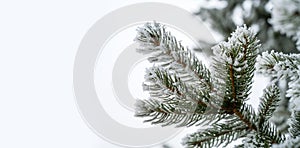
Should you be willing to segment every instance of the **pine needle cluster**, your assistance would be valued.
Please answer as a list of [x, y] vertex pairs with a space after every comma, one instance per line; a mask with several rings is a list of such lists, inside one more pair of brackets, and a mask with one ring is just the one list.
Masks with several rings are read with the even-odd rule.
[[[145, 79], [143, 86], [144, 90], [149, 92], [150, 98], [136, 101], [136, 116], [148, 118], [144, 121], [165, 126], [169, 125], [186, 126], [208, 126], [205, 130], [198, 131], [184, 138], [183, 143], [184, 147], [206, 147], [225, 146], [235, 140], [239, 139], [243, 139], [243, 143], [236, 147], [266, 147], [288, 145], [292, 143], [299, 144], [300, 116], [300, 107], [295, 106], [290, 122], [289, 135], [283, 135], [272, 122], [269, 121], [280, 100], [280, 91], [274, 81], [264, 89], [263, 95], [260, 99], [260, 103], [258, 111], [254, 111], [253, 107], [245, 102], [250, 99], [249, 96], [251, 91], [257, 60], [259, 60], [257, 68], [259, 72], [266, 74], [270, 74], [279, 78], [285, 76], [295, 80], [290, 83], [299, 83], [299, 60], [298, 55], [287, 55], [279, 53], [266, 53], [259, 57], [260, 43], [254, 32], [245, 25], [237, 28], [226, 41], [220, 43], [212, 48], [213, 52], [213, 61], [209, 69], [188, 49], [183, 46], [171, 33], [167, 31], [165, 26], [155, 23], [146, 23], [143, 27], [139, 28], [136, 40], [140, 45], [137, 51], [148, 56], [148, 61], [154, 64], [154, 66], [146, 70]], [[291, 84], [288, 94], [296, 100], [299, 94], [299, 85], [295, 84]]]

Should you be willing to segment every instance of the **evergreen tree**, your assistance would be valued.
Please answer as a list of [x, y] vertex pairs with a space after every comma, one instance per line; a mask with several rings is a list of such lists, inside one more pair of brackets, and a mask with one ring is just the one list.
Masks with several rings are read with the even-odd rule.
[[[201, 7], [198, 12], [194, 13], [197, 15], [203, 20], [209, 23], [213, 30], [226, 38], [230, 36], [230, 34], [238, 25], [245, 24], [255, 29], [258, 37], [262, 43], [261, 52], [274, 50], [278, 52], [289, 53], [299, 53], [300, 47], [300, 0], [248, 0], [242, 1], [230, 0], [226, 1], [222, 0], [215, 0], [213, 7]], [[285, 83], [285, 87], [283, 84], [280, 88], [282, 92], [279, 106], [273, 115], [271, 121], [277, 125], [280, 131], [287, 132], [288, 126], [287, 120], [290, 116], [290, 113], [288, 109], [290, 97], [284, 93], [288, 88], [289, 79], [283, 79], [277, 82], [277, 86], [280, 83]], [[204, 47], [203, 51], [212, 51], [208, 49], [213, 45], [201, 42], [209, 48]]]
[[[286, 54], [274, 52], [264, 52], [261, 56], [259, 53], [261, 46], [255, 32], [245, 26], [236, 28], [227, 41], [222, 42], [212, 48], [213, 54], [211, 68], [209, 69], [189, 50], [182, 45], [170, 32], [166, 31], [165, 27], [157, 23], [148, 23], [143, 27], [139, 28], [136, 40], [140, 46], [136, 51], [149, 56], [148, 59], [155, 66], [146, 70], [144, 90], [149, 92], [150, 98], [136, 101], [136, 116], [148, 118], [144, 121], [165, 126], [174, 124], [178, 126], [206, 126], [207, 128], [189, 135], [182, 141], [185, 147], [202, 147], [225, 146], [235, 140], [239, 139], [243, 139], [243, 143], [236, 147], [281, 147], [295, 145], [299, 145], [300, 124], [299, 83], [300, 65], [299, 54]], [[291, 99], [293, 105], [291, 108], [292, 115], [289, 121], [289, 132], [286, 134], [281, 133], [276, 126], [270, 120], [280, 100], [280, 89], [275, 85], [276, 81], [283, 78], [290, 78], [287, 94]], [[260, 100], [258, 111], [254, 111], [251, 105], [248, 104], [244, 101], [250, 100], [249, 96], [252, 86], [254, 73], [257, 69], [258, 72], [274, 77], [273, 81], [265, 88], [264, 93]]]

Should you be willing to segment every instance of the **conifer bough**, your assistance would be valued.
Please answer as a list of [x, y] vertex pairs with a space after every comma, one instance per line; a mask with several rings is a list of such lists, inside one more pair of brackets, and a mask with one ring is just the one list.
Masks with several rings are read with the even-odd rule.
[[[269, 147], [287, 143], [300, 143], [298, 138], [300, 126], [300, 114], [297, 110], [293, 115], [291, 122], [291, 136], [287, 136], [280, 133], [274, 124], [269, 121], [278, 104], [280, 92], [276, 85], [271, 84], [265, 89], [257, 112], [249, 105], [244, 101], [247, 101], [251, 92], [256, 61], [260, 46], [259, 40], [256, 38], [256, 34], [245, 26], [239, 27], [233, 32], [226, 42], [222, 42], [212, 48], [214, 54], [211, 69], [208, 69], [191, 51], [186, 48], [159, 23], [146, 23], [143, 27], [139, 28], [136, 40], [139, 44], [138, 52], [148, 55], [148, 60], [155, 65], [146, 70], [145, 81], [143, 85], [144, 90], [149, 92], [150, 98], [136, 101], [136, 116], [147, 118], [146, 122], [150, 122], [154, 124], [185, 126], [207, 126], [207, 128], [189, 135], [183, 140], [183, 145], [187, 147], [204, 147], [225, 146], [235, 140], [242, 138], [244, 142], [236, 147]], [[259, 70], [270, 68], [270, 66], [261, 66]], [[260, 56], [260, 60], [265, 58]]]

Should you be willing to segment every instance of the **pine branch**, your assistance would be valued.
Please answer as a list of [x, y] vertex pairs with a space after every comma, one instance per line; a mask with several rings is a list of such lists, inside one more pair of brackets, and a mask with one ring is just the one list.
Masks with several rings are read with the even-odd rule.
[[[222, 110], [225, 110], [225, 113], [234, 113], [249, 129], [254, 130], [258, 132], [263, 132], [270, 139], [270, 143], [276, 142], [280, 142], [280, 136], [274, 134], [275, 130], [273, 128], [270, 124], [263, 124], [264, 129], [259, 129], [255, 123], [256, 118], [254, 112], [251, 107], [242, 103], [242, 102], [246, 100], [249, 94], [247, 92], [250, 90], [253, 76], [255, 59], [258, 51], [257, 49], [259, 46], [258, 42], [255, 37], [255, 35], [244, 27], [237, 30], [232, 36], [227, 43], [223, 43], [216, 49], [215, 47], [216, 55], [215, 60], [216, 64], [214, 66], [216, 73], [217, 71], [216, 77], [220, 79], [217, 80], [222, 80], [227, 79], [223, 85], [220, 82], [218, 86], [231, 86], [224, 89], [219, 88], [216, 90], [223, 90], [228, 91], [223, 94], [230, 94], [226, 97], [225, 95]], [[225, 72], [229, 74], [225, 78], [221, 76], [224, 75], [224, 69], [228, 69]], [[239, 102], [242, 105], [238, 105]], [[226, 85], [229, 83], [231, 85]]]
[[298, 65], [300, 65], [300, 55], [298, 54], [284, 54], [280, 52], [281, 53], [274, 52], [273, 50], [269, 53], [270, 52], [265, 52], [260, 56], [258, 56], [257, 61], [258, 62], [257, 66], [258, 72], [275, 78], [282, 78], [293, 75], [294, 72], [299, 70]]
[[185, 102], [175, 101], [162, 102], [154, 99], [148, 99], [146, 100], [137, 100], [136, 105], [135, 103], [136, 109], [136, 111], [135, 116], [140, 117], [151, 117], [143, 122], [150, 122], [153, 124], [160, 124], [163, 126], [171, 125], [175, 124], [178, 127], [187, 126], [198, 125], [196, 126], [203, 125], [207, 125], [216, 122], [222, 118], [222, 116], [213, 114], [208, 115], [204, 114], [198, 112], [197, 106], [193, 106], [195, 105], [190, 103]]
[[174, 101], [173, 103], [167, 102], [163, 102], [153, 99], [149, 99], [147, 100], [138, 100], [135, 105], [137, 109], [135, 116], [140, 117], [151, 117], [143, 122], [152, 122], [152, 124], [161, 124], [164, 126], [174, 124], [176, 124], [184, 126], [189, 126], [190, 124], [194, 124], [198, 122], [199, 121], [203, 120], [203, 118], [201, 114], [197, 114], [193, 112], [188, 112], [188, 110], [180, 109], [179, 110], [178, 106], [189, 106], [189, 108], [194, 104], [182, 104], [178, 102]]
[[280, 102], [279, 93], [280, 95], [279, 88], [275, 85], [270, 85], [272, 86], [268, 86], [264, 91], [263, 97], [261, 98], [261, 102], [258, 109], [259, 124], [258, 122], [259, 127], [261, 127], [263, 123], [271, 118], [273, 113], [278, 105], [279, 100]]
[[270, 139], [269, 137], [263, 136], [263, 134], [257, 132], [251, 131], [253, 132], [248, 133], [243, 140], [243, 144], [236, 146], [237, 147], [242, 148], [247, 147], [251, 148], [253, 147], [258, 148], [263, 147], [268, 148], [272, 146], [273, 145], [274, 145]]
[[216, 97], [220, 100], [224, 99], [223, 101], [222, 108], [224, 108], [226, 113], [233, 113], [233, 108], [239, 108], [243, 101], [247, 100], [252, 86], [252, 81], [254, 74], [255, 66], [254, 68], [256, 58], [258, 53], [258, 49], [260, 46], [259, 42], [256, 38], [254, 33], [245, 26], [243, 27], [238, 27], [228, 40], [227, 42], [222, 42], [218, 45], [213, 48], [215, 57], [213, 57], [214, 61], [213, 65], [214, 71], [214, 80], [217, 84], [215, 89], [218, 90]]
[[291, 109], [296, 108], [299, 106], [299, 102], [297, 101], [300, 96], [300, 67], [299, 69], [300, 61], [300, 54], [287, 54], [279, 53], [272, 51], [270, 53], [266, 52], [263, 53], [262, 56], [259, 56], [257, 62], [258, 60], [257, 68], [259, 73], [261, 73], [272, 77], [275, 78], [274, 81], [278, 81], [278, 79], [282, 79], [285, 78], [290, 80], [288, 83], [288, 89], [286, 92], [286, 97], [290, 97]]
[[272, 148], [295, 148], [300, 147], [300, 137], [295, 137], [297, 138], [292, 138], [286, 139], [283, 143], [277, 144], [272, 145]]
[[[155, 118], [145, 121], [148, 122], [152, 122], [153, 124], [164, 123], [163, 125], [177, 124], [177, 126], [190, 126], [198, 123], [204, 119], [215, 120], [220, 117], [213, 115], [207, 115], [208, 117], [202, 115], [206, 110], [209, 103], [209, 94], [206, 94], [195, 88], [191, 86], [186, 86], [174, 73], [173, 75], [163, 69], [154, 67], [147, 70], [147, 73], [145, 77], [148, 84], [144, 83], [144, 90], [148, 91], [152, 99], [148, 101], [142, 101], [138, 103], [138, 107], [136, 110], [136, 116], [143, 117], [152, 116]], [[146, 108], [141, 107], [141, 104], [149, 106]], [[170, 119], [175, 118], [172, 120]]]
[[268, 144], [270, 145], [274, 143], [279, 143], [283, 141], [284, 140], [284, 136], [282, 135], [281, 134], [273, 124], [266, 120], [261, 123], [256, 121], [260, 120], [255, 113], [251, 106], [244, 104], [241, 108], [240, 110], [235, 112], [236, 114], [248, 127], [256, 132], [256, 134], [258, 134], [260, 138], [263, 138], [263, 141], [270, 143]]
[[299, 137], [300, 135], [300, 111], [294, 111], [292, 114], [290, 124], [289, 132], [293, 138]]
[[195, 55], [191, 53], [188, 49], [184, 48], [182, 44], [173, 36], [172, 37], [171, 33], [166, 31], [165, 27], [157, 23], [148, 23], [143, 27], [138, 29], [138, 34], [135, 40], [141, 45], [137, 51], [144, 54], [149, 54], [148, 60], [153, 63], [155, 63], [165, 68], [177, 74], [178, 77], [188, 85], [192, 85], [208, 91], [210, 90], [212, 86], [211, 82], [210, 73], [208, 69], [197, 59]]
[[148, 69], [146, 74], [145, 77], [145, 82], [149, 82], [143, 84], [144, 91], [149, 91], [150, 96], [153, 97], [168, 100], [168, 98], [184, 100], [193, 102], [194, 103], [198, 104], [206, 108], [208, 103], [209, 105], [209, 94], [202, 90], [198, 89], [193, 86], [187, 86], [178, 76], [177, 78], [177, 74], [172, 74], [168, 71], [164, 69], [155, 67], [151, 67], [153, 68]]
[[243, 121], [243, 123], [247, 125], [249, 129], [257, 131], [258, 130], [256, 124], [255, 125], [256, 115], [252, 107], [246, 104], [242, 104], [242, 105], [239, 110], [238, 108], [237, 110], [236, 107], [233, 111], [238, 118], [242, 121]]
[[189, 135], [184, 139], [184, 143], [187, 147], [196, 148], [210, 148], [215, 146], [219, 146], [222, 144], [226, 145], [231, 142], [245, 135], [248, 131], [248, 127], [240, 124], [232, 124], [220, 123], [214, 125], [210, 128], [203, 130], [205, 131], [200, 131], [193, 134]]
[[262, 126], [263, 127], [260, 127], [258, 134], [261, 136], [259, 137], [263, 137], [262, 139], [265, 143], [269, 143], [271, 147], [272, 144], [277, 144], [282, 142], [286, 139], [285, 138], [277, 129], [275, 125], [268, 121], [265, 121]]
[[[144, 28], [140, 28], [137, 39], [142, 47], [139, 51], [150, 55], [148, 61], [159, 64], [148, 70], [145, 77], [144, 90], [148, 91], [151, 97], [146, 100], [141, 100], [137, 102], [136, 116], [143, 117], [151, 117], [145, 122], [151, 122], [155, 124], [169, 125], [174, 124], [180, 126], [203, 125], [203, 121], [207, 121], [211, 128], [190, 135], [184, 143], [189, 147], [205, 147], [218, 146], [222, 143], [227, 144], [233, 140], [247, 136], [251, 136], [256, 138], [254, 142], [248, 140], [248, 144], [264, 146], [269, 146], [280, 143], [285, 139], [273, 124], [268, 121], [275, 109], [278, 98], [279, 92], [278, 88], [272, 85], [265, 90], [259, 110], [257, 115], [251, 106], [245, 103], [249, 96], [254, 74], [256, 59], [260, 45], [254, 32], [244, 26], [236, 29], [227, 42], [223, 42], [214, 48], [213, 79], [211, 79], [209, 70], [205, 68], [197, 58], [186, 49], [160, 25], [156, 23], [153, 24], [146, 24]], [[207, 112], [207, 107], [216, 111], [217, 112]], [[246, 135], [249, 131], [251, 134]]]
[[[185, 143], [189, 147], [207, 147], [218, 146], [222, 143], [226, 145], [236, 139], [241, 138], [247, 135], [251, 131], [253, 131], [255, 135], [256, 141], [254, 139], [250, 139], [248, 142], [256, 146], [270, 146], [274, 143], [279, 143], [285, 139], [283, 137], [277, 130], [269, 121], [264, 121], [260, 128], [257, 123], [257, 117], [252, 107], [244, 103], [239, 110], [234, 109], [234, 116], [232, 115], [223, 118], [220, 122], [226, 122], [223, 124], [214, 124], [212, 128], [207, 129], [207, 130], [196, 133], [189, 136]], [[234, 128], [230, 130], [225, 127], [229, 125]], [[237, 134], [236, 137], [231, 137], [232, 135]], [[218, 126], [222, 127], [223, 129], [218, 128]], [[225, 139], [230, 138], [232, 139]], [[228, 130], [222, 130], [224, 129]]]

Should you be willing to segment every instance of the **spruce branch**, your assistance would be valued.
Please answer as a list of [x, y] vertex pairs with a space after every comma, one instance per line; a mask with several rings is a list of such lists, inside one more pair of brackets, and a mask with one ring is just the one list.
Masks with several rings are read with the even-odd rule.
[[286, 139], [283, 143], [277, 144], [272, 145], [272, 148], [295, 148], [300, 147], [300, 137], [295, 137], [297, 138], [292, 138]]
[[300, 111], [294, 111], [292, 114], [290, 124], [289, 132], [293, 138], [299, 137], [300, 135]]
[[[145, 122], [151, 122], [155, 124], [169, 125], [173, 124], [180, 126], [202, 125], [206, 120], [209, 128], [203, 131], [197, 132], [188, 136], [183, 144], [189, 147], [207, 147], [218, 146], [223, 143], [227, 144], [239, 138], [255, 137], [256, 141], [247, 140], [246, 144], [265, 146], [280, 143], [286, 139], [277, 129], [275, 125], [268, 121], [275, 109], [278, 101], [279, 91], [275, 85], [271, 85], [265, 89], [259, 109], [258, 113], [249, 105], [244, 102], [249, 99], [250, 91], [252, 87], [256, 59], [259, 51], [260, 45], [255, 33], [250, 29], [245, 26], [237, 28], [231, 35], [227, 42], [222, 42], [213, 48], [214, 53], [212, 67], [212, 77], [210, 72], [189, 50], [184, 48], [164, 27], [157, 23], [147, 23], [144, 27], [140, 28], [136, 40], [140, 45], [139, 52], [149, 55], [148, 61], [155, 63], [154, 66], [146, 71], [144, 87], [144, 91], [149, 91], [150, 98], [146, 100], [138, 100], [136, 106], [136, 116], [143, 117], [151, 117]], [[208, 108], [216, 111], [209, 113]]]
[[205, 131], [200, 131], [187, 136], [184, 140], [184, 143], [187, 147], [192, 148], [198, 148], [209, 147], [220, 146], [222, 143], [225, 146], [231, 142], [245, 135], [248, 131], [248, 130], [247, 126], [232, 124], [220, 123], [214, 125], [210, 128], [203, 130]]
[[194, 87], [195, 86], [187, 86], [178, 76], [177, 78], [177, 74], [172, 74], [168, 71], [164, 69], [155, 67], [151, 67], [153, 68], [147, 69], [145, 77], [145, 82], [143, 85], [143, 87], [145, 91], [149, 91], [150, 96], [166, 100], [167, 98], [172, 99], [181, 99], [195, 103], [200, 105], [204, 107], [206, 107], [209, 101], [209, 94], [202, 90]]
[[255, 123], [256, 119], [256, 115], [253, 109], [250, 105], [244, 103], [240, 108], [241, 109], [236, 109], [236, 107], [233, 111], [235, 114], [249, 129], [257, 131], [258, 129]]
[[278, 87], [275, 85], [270, 85], [272, 86], [268, 86], [264, 91], [262, 98], [261, 97], [261, 102], [258, 109], [259, 122], [259, 126], [261, 126], [262, 123], [268, 120], [271, 118], [273, 113], [278, 105], [279, 100], [280, 101], [279, 97], [280, 92]]
[[[193, 125], [200, 126], [205, 126], [213, 123], [218, 121], [223, 118], [223, 115], [207, 114], [205, 114], [201, 113], [201, 109], [196, 108], [194, 108], [198, 106], [192, 106], [195, 104], [188, 103], [187, 101], [185, 105], [184, 102], [176, 101], [165, 101], [163, 102], [159, 100], [153, 99], [149, 99], [145, 100], [137, 100], [135, 105], [136, 107], [136, 111], [135, 116], [138, 117], [145, 117], [150, 118], [144, 121], [145, 122], [150, 122], [153, 124], [160, 124], [163, 126], [172, 125], [176, 125], [176, 127], [181, 127], [186, 126], [188, 127]], [[200, 109], [200, 114], [199, 112]]]
[[[155, 67], [151, 67], [153, 68], [148, 69], [145, 78], [148, 83], [144, 83], [144, 90], [149, 92], [151, 99], [149, 100], [140, 100], [137, 106], [138, 106], [136, 116], [144, 117], [149, 116], [153, 116], [154, 118], [145, 121], [154, 123], [152, 124], [164, 123], [163, 125], [177, 124], [177, 126], [190, 126], [196, 124], [200, 125], [199, 121], [203, 121], [205, 119], [213, 121], [219, 119], [216, 115], [214, 119], [213, 116], [205, 117], [202, 115], [206, 109], [209, 99], [209, 94], [206, 94], [200, 90], [192, 86], [188, 86], [178, 78], [175, 74], [171, 74], [164, 69]], [[148, 105], [148, 108], [143, 108], [140, 104]]]
[[299, 107], [300, 89], [300, 66], [299, 68], [300, 62], [300, 54], [288, 54], [278, 53], [273, 51], [269, 52], [271, 53], [267, 52], [262, 53], [262, 55], [258, 57], [257, 62], [257, 68], [259, 73], [270, 76], [276, 81], [278, 81], [278, 79], [289, 79], [288, 85], [288, 89], [286, 92], [286, 97], [289, 97], [291, 102], [290, 106], [292, 110]]
[[261, 56], [258, 56], [257, 61], [257, 66], [258, 72], [272, 77], [275, 78], [283, 78], [291, 76], [294, 72], [299, 70], [298, 66], [300, 63], [300, 55], [298, 54], [284, 54], [280, 52], [279, 53], [272, 50], [273, 51], [267, 52], [263, 52]]
[[290, 137], [289, 137], [283, 142], [282, 143], [273, 145], [274, 148], [283, 148], [296, 147], [300, 147], [300, 111], [295, 110], [295, 111], [292, 112], [292, 116], [291, 116], [289, 124], [290, 126], [288, 130], [290, 135]]
[[284, 137], [277, 129], [273, 124], [266, 120], [262, 121], [260, 119], [256, 114], [250, 105], [244, 104], [243, 105], [240, 110], [235, 110], [235, 114], [241, 119], [239, 120], [243, 121], [245, 125], [246, 124], [249, 129], [253, 131], [250, 135], [254, 133], [255, 136], [253, 137], [256, 137], [256, 141], [249, 140], [251, 141], [249, 142], [255, 142], [252, 144], [257, 145], [261, 145], [258, 143], [263, 142], [263, 145], [267, 145], [270, 146], [275, 143], [281, 143], [284, 139]]
[[174, 73], [184, 81], [188, 84], [196, 87], [200, 87], [207, 90], [211, 89], [212, 85], [209, 71], [202, 62], [198, 60], [196, 56], [187, 49], [183, 47], [183, 46], [175, 37], [171, 35], [171, 33], [166, 31], [165, 27], [160, 25], [159, 23], [146, 23], [144, 27], [138, 29], [138, 34], [135, 40], [140, 44], [140, 48], [137, 49], [137, 51], [143, 54], [148, 54], [149, 56], [148, 60], [153, 63], [158, 64]]
[[158, 100], [153, 99], [149, 99], [147, 100], [137, 100], [136, 104], [136, 109], [138, 110], [135, 115], [135, 116], [140, 117], [151, 117], [143, 122], [150, 122], [153, 124], [162, 124], [162, 126], [165, 126], [175, 124], [179, 127], [182, 126], [189, 126], [193, 125], [197, 123], [201, 123], [201, 121], [205, 120], [205, 119], [202, 114], [198, 114], [195, 112], [190, 112], [190, 111], [186, 109], [181, 109], [177, 107], [180, 106], [190, 107], [193, 104], [182, 104], [177, 101], [169, 102], [162, 102]]
[[238, 108], [241, 106], [242, 102], [249, 99], [250, 90], [252, 86], [252, 80], [254, 75], [255, 65], [255, 60], [257, 56], [259, 47], [260, 47], [259, 41], [255, 38], [255, 33], [249, 29], [245, 26], [241, 27], [238, 27], [235, 32], [233, 32], [231, 36], [227, 42], [222, 42], [218, 45], [212, 48], [215, 56], [213, 56], [214, 61], [213, 66], [214, 76], [216, 84], [216, 88], [218, 95], [215, 95], [215, 97], [222, 97], [218, 99], [223, 100], [222, 108], [227, 110], [225, 111], [229, 113], [233, 113], [233, 108]]
[[[267, 0], [241, 1], [229, 0], [227, 1], [219, 1], [207, 2], [209, 5], [203, 5], [196, 14], [205, 21], [208, 22], [212, 29], [221, 35], [225, 38], [229, 37], [231, 33], [236, 25], [246, 24], [247, 26], [252, 27], [257, 31], [257, 36], [261, 41], [263, 43], [260, 52], [274, 50], [285, 53], [299, 53], [300, 49], [300, 14], [299, 16], [300, 8], [300, 0]], [[280, 131], [287, 132], [288, 125], [286, 121], [290, 116], [289, 106], [297, 106], [294, 100], [295, 96], [300, 96], [298, 87], [290, 87], [293, 85], [299, 85], [300, 83], [291, 82], [297, 79], [291, 80], [288, 78], [281, 80], [275, 82], [278, 84], [286, 83], [285, 86], [281, 85], [280, 88], [282, 90], [281, 101], [279, 102], [279, 106], [275, 112], [273, 118], [271, 119], [278, 127]], [[284, 77], [284, 73], [277, 73], [274, 71], [273, 75], [283, 74]], [[287, 71], [280, 71], [289, 73], [287, 72], [291, 69], [289, 67]], [[288, 88], [287, 95], [285, 93]], [[200, 50], [205, 52], [207, 50]], [[276, 78], [271, 80], [277, 80]]]

